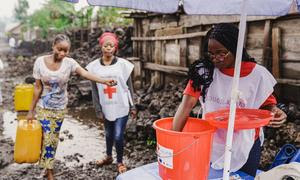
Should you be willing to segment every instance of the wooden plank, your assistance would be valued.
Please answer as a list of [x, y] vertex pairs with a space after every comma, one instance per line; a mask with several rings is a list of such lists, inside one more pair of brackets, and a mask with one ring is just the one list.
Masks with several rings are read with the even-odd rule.
[[296, 52], [300, 53], [300, 48], [299, 50], [300, 44], [300, 34], [295, 36], [291, 36], [285, 32], [284, 32], [283, 36], [282, 45], [283, 50], [292, 51], [292, 52]]
[[[163, 49], [162, 43], [164, 42], [160, 41], [155, 41], [154, 54], [154, 63], [159, 64], [163, 64], [162, 55], [162, 47]], [[159, 88], [163, 84], [162, 79], [163, 79], [162, 76], [161, 72], [156, 71], [155, 73], [154, 71], [154, 76], [151, 77], [151, 87]]]
[[206, 31], [202, 31], [204, 32], [199, 32], [183, 34], [177, 35], [165, 36], [149, 37], [131, 37], [132, 41], [160, 41], [169, 40], [184, 39], [197, 37], [201, 37], [206, 35]]
[[159, 17], [157, 17], [153, 18], [151, 22], [150, 23], [150, 27], [149, 25], [150, 30], [152, 30], [161, 29], [162, 25], [162, 19], [160, 15]]
[[[181, 48], [179, 44], [173, 43], [166, 43], [164, 46], [166, 50], [165, 51], [165, 55], [163, 55], [164, 59], [165, 65], [172, 65], [177, 66], [181, 65], [181, 53], [180, 55]], [[163, 50], [162, 52], [164, 52]]]
[[[209, 16], [203, 15], [181, 15], [180, 18], [179, 25], [183, 26], [184, 27], [192, 27], [202, 25], [209, 25], [218, 23], [222, 22], [227, 23], [236, 23], [240, 21], [240, 16], [238, 15], [236, 15], [220, 16], [214, 15]], [[256, 21], [263, 21], [267, 19], [276, 19], [276, 16], [247, 16], [247, 22]]]
[[264, 67], [265, 65], [266, 67], [268, 63], [267, 58], [269, 57], [270, 51], [270, 36], [271, 26], [271, 22], [270, 20], [266, 20], [265, 23], [264, 29], [264, 33], [263, 50], [262, 59]]
[[175, 75], [183, 76], [187, 76], [188, 68], [184, 67], [171, 66], [163, 65], [152, 63], [144, 63], [143, 68], [146, 69], [150, 70], [155, 71], [163, 72]]
[[[138, 36], [137, 28], [138, 24], [137, 19], [134, 19], [133, 25], [134, 29], [133, 27], [133, 32], [134, 36]], [[133, 41], [133, 56], [137, 57], [138, 56], [137, 49], [137, 42], [135, 41]]]
[[286, 79], [278, 78], [276, 79], [278, 83], [283, 84], [287, 84], [291, 85], [300, 86], [300, 79]]
[[286, 63], [282, 64], [283, 70], [282, 72], [281, 70], [281, 77], [284, 78], [295, 79], [299, 79], [300, 71], [300, 65], [299, 63], [295, 63], [289, 62], [291, 63]]
[[157, 36], [166, 36], [175, 35], [182, 34], [183, 32], [183, 28], [181, 27], [175, 27], [177, 28], [171, 27], [173, 28], [169, 28], [158, 30], [156, 32]]
[[281, 33], [279, 28], [272, 28], [272, 73], [275, 78], [280, 78], [280, 70], [279, 72], [280, 66], [280, 41]]
[[188, 50], [187, 45], [187, 39], [182, 39], [179, 41], [180, 49], [180, 66], [185, 67], [187, 66], [187, 48]]
[[138, 57], [127, 57], [126, 59], [129, 61], [140, 61], [140, 58]]

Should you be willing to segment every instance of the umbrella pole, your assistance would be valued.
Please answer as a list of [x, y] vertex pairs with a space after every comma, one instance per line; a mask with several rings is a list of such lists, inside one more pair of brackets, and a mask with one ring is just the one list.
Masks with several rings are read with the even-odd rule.
[[225, 180], [229, 180], [230, 170], [231, 155], [232, 143], [234, 127], [234, 123], [236, 110], [236, 102], [238, 98], [239, 93], [238, 89], [239, 85], [239, 81], [241, 64], [243, 48], [244, 42], [247, 17], [246, 6], [247, 2], [246, 1], [248, 0], [243, 0], [241, 7], [241, 15], [239, 27], [239, 31], [237, 49], [235, 64], [233, 82], [231, 94], [230, 109], [228, 128], [227, 133], [225, 151], [225, 157], [224, 164], [223, 179]]

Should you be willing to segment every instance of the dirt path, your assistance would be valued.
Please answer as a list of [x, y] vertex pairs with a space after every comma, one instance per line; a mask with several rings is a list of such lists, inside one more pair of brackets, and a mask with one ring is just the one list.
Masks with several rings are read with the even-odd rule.
[[[63, 126], [60, 135], [60, 144], [57, 151], [57, 159], [55, 173], [56, 179], [113, 179], [118, 175], [116, 161], [111, 165], [101, 168], [97, 167], [93, 161], [103, 156], [105, 149], [105, 145], [103, 126], [100, 121], [96, 119], [90, 102], [84, 102], [78, 107], [70, 109]], [[6, 71], [1, 74], [2, 83], [1, 83], [4, 101], [4, 106], [0, 107], [0, 179], [7, 179], [11, 180], [22, 179], [40, 179], [41, 170], [38, 165], [24, 164], [21, 165], [13, 163], [13, 152], [14, 136], [16, 128], [16, 113], [13, 112], [13, 91], [16, 84], [23, 82], [25, 77], [30, 76], [32, 67], [33, 59], [25, 58], [17, 60], [14, 57], [8, 56], [9, 59], [3, 58], [5, 62]], [[152, 162], [156, 160], [155, 154], [153, 146], [148, 147], [144, 139], [138, 139], [136, 134], [129, 132], [126, 136], [125, 153], [124, 162], [127, 164], [129, 169], [134, 168]], [[13, 66], [9, 70], [7, 66]], [[11, 61], [17, 61], [16, 63]]]

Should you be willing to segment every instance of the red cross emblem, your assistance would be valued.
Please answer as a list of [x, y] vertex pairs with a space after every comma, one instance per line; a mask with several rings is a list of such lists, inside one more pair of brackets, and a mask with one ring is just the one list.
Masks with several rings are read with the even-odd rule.
[[107, 86], [105, 90], [104, 88], [104, 94], [107, 94], [109, 99], [113, 99], [112, 98], [113, 93], [116, 93], [116, 88], [110, 87], [112, 86]]

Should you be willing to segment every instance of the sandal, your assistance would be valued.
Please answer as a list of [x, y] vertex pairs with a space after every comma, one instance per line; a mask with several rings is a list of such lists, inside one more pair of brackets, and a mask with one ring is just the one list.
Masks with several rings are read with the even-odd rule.
[[96, 165], [100, 167], [104, 166], [102, 165], [107, 165], [112, 164], [113, 160], [113, 158], [109, 156], [105, 156], [103, 159], [96, 161]]
[[127, 170], [126, 166], [122, 163], [118, 163], [117, 168], [118, 166], [118, 172], [121, 174], [127, 171]]

